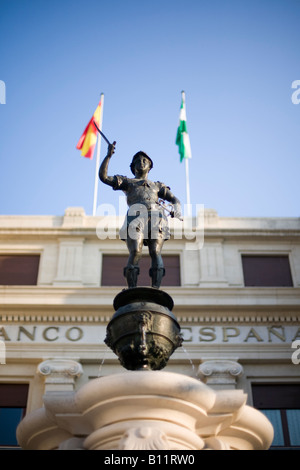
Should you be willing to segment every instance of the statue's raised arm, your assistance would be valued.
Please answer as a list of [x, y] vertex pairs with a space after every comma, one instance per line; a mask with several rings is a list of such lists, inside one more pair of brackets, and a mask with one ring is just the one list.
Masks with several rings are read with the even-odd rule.
[[102, 163], [99, 169], [99, 177], [102, 182], [110, 186], [114, 186], [114, 177], [112, 176], [108, 176], [108, 167], [110, 159], [114, 153], [115, 151], [116, 142], [114, 141], [113, 143], [108, 145], [108, 149], [107, 154]]

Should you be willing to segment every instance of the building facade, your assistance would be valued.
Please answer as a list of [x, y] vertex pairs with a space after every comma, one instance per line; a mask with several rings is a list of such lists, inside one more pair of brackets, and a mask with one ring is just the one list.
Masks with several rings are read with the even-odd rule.
[[[243, 389], [248, 395], [248, 404], [264, 411], [275, 428], [274, 448], [300, 448], [300, 218], [222, 218], [213, 210], [205, 209], [187, 225], [170, 219], [171, 239], [165, 242], [163, 253], [166, 271], [161, 288], [171, 295], [174, 301], [174, 313], [181, 326], [184, 343], [171, 357], [165, 370], [194, 377], [217, 389]], [[126, 286], [123, 270], [128, 254], [126, 245], [118, 236], [122, 219], [105, 216], [97, 217], [87, 216], [82, 208], [68, 208], [63, 216], [0, 216], [0, 446], [5, 447], [16, 446], [15, 429], [23, 415], [43, 406], [43, 393], [53, 390], [76, 390], [93, 378], [114, 374], [123, 370], [117, 358], [105, 344], [106, 327], [114, 312], [113, 299]], [[145, 246], [138, 285], [149, 285], [149, 257]]]

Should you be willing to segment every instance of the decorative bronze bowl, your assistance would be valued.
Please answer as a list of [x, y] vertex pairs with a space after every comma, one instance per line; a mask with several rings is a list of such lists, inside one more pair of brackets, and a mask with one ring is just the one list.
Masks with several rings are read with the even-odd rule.
[[182, 342], [182, 337], [180, 333], [180, 327], [174, 315], [171, 311], [174, 305], [171, 297], [164, 291], [152, 288], [142, 287], [137, 287], [122, 291], [115, 297], [114, 302], [115, 313], [112, 318], [107, 327], [107, 333], [105, 342], [113, 351], [117, 355], [122, 366], [129, 370], [137, 370], [144, 369], [159, 370], [165, 367], [171, 355], [177, 347], [181, 346]]

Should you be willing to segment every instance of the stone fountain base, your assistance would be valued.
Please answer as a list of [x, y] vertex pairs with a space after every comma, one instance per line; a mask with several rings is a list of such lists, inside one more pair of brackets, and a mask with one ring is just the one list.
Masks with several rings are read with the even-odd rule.
[[44, 397], [44, 407], [27, 415], [17, 429], [18, 442], [23, 449], [46, 450], [54, 449], [65, 450], [77, 449], [94, 450], [204, 450], [208, 449], [221, 450], [264, 450], [269, 448], [273, 438], [273, 429], [270, 423], [262, 413], [246, 405], [246, 396], [242, 390], [214, 390], [198, 380], [179, 374], [160, 371], [127, 371], [123, 373], [92, 380], [76, 392], [47, 392]]

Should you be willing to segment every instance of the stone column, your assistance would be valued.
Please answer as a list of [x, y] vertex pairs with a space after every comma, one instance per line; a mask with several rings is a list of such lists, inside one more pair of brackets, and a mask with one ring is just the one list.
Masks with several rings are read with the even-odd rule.
[[82, 375], [83, 372], [81, 364], [73, 359], [63, 358], [55, 358], [46, 360], [39, 364], [37, 370], [37, 374], [45, 378], [45, 393], [52, 391], [73, 391], [75, 387], [75, 380]]
[[242, 376], [243, 372], [243, 367], [237, 362], [233, 360], [225, 359], [213, 359], [209, 360], [206, 360], [199, 366], [197, 374], [201, 381], [202, 381], [214, 389], [235, 389], [237, 380], [238, 377]]

